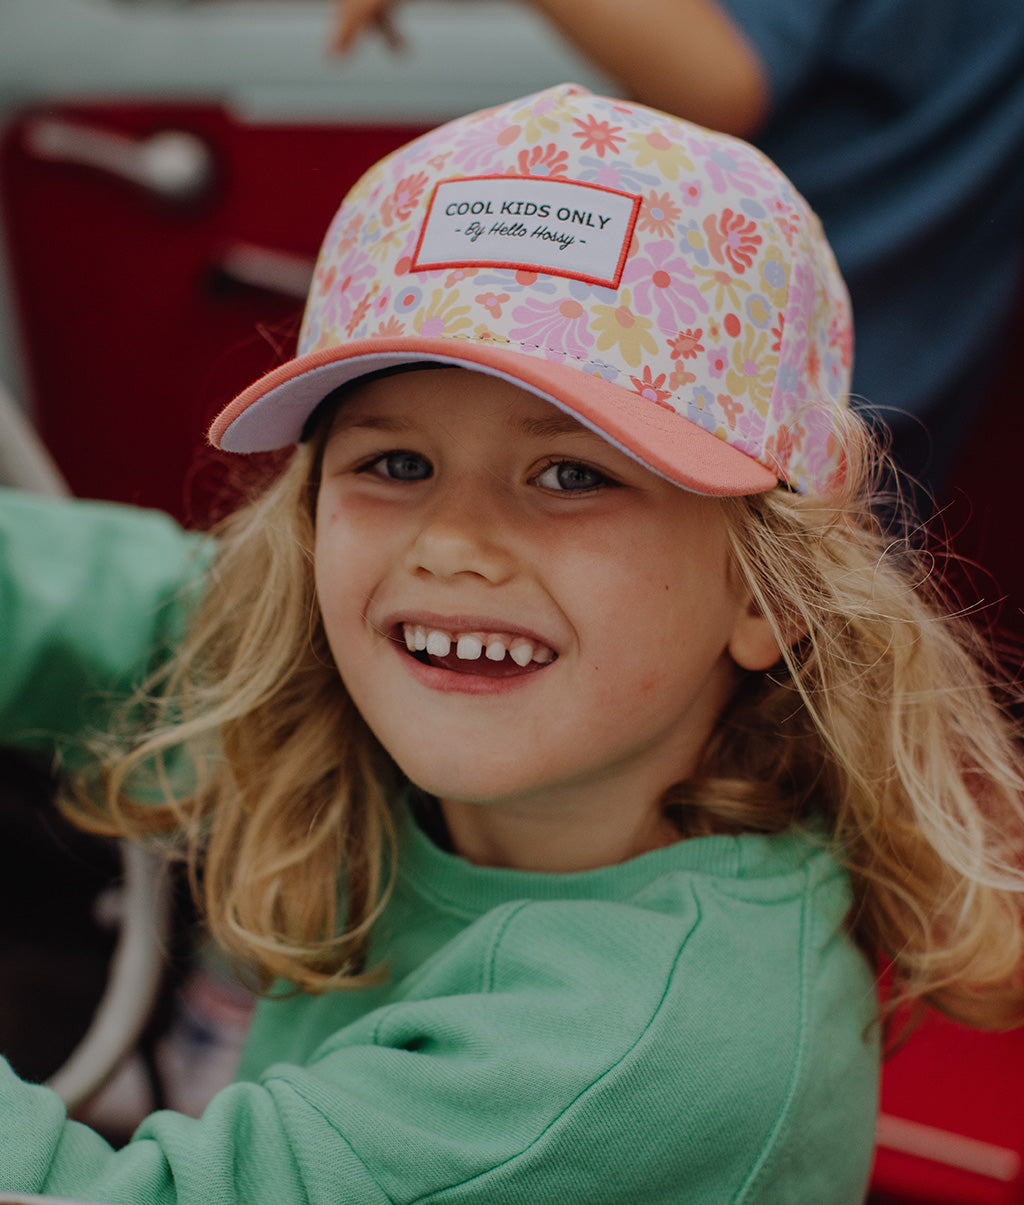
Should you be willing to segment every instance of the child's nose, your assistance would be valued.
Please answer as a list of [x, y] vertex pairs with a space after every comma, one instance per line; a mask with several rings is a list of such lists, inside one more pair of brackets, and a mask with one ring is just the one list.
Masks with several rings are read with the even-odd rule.
[[409, 551], [409, 567], [414, 573], [425, 574], [444, 580], [463, 574], [474, 575], [495, 584], [507, 579], [512, 571], [513, 559], [507, 543], [508, 524], [502, 521], [500, 510], [475, 494], [460, 493], [437, 501], [424, 517]]

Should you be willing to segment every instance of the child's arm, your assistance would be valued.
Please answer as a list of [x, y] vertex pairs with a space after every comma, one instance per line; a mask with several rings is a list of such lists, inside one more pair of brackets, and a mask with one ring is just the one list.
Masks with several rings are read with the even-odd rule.
[[182, 531], [164, 514], [123, 506], [42, 498], [21, 491], [0, 489], [0, 742], [51, 749], [56, 738], [78, 739], [104, 729], [111, 710], [153, 667], [153, 658], [170, 649], [180, 636], [190, 600], [189, 586], [200, 581], [209, 557], [204, 539]]
[[[530, 0], [534, 7], [562, 32], [575, 47], [621, 84], [628, 95], [653, 106], [725, 132], [749, 137], [759, 128], [768, 106], [768, 87], [762, 62], [740, 27], [715, 0], [598, 0]], [[395, 0], [335, 0], [338, 19], [332, 47], [341, 52], [349, 51], [366, 28], [385, 22]]]

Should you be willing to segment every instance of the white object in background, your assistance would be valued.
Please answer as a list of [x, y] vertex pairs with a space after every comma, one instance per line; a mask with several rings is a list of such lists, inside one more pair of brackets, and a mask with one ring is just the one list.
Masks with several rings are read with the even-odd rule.
[[[106, 988], [84, 1038], [49, 1081], [71, 1110], [82, 1103], [103, 1085], [134, 1046], [149, 1017], [161, 981], [163, 958], [170, 926], [170, 894], [162, 859], [138, 846], [122, 840], [120, 847], [124, 868], [124, 890], [120, 893], [121, 919], [117, 944], [110, 964]], [[0, 384], [0, 482], [51, 496], [67, 496], [68, 486], [17, 403]]]
[[178, 203], [198, 200], [210, 187], [213, 177], [213, 155], [205, 143], [194, 134], [180, 130], [162, 130], [140, 139], [79, 123], [45, 117], [29, 122], [24, 131], [25, 148], [38, 158], [100, 170], [132, 183], [163, 200]]

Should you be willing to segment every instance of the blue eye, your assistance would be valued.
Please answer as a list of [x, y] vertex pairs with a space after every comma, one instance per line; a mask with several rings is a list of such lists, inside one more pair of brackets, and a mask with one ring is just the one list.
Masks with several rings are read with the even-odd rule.
[[397, 481], [421, 481], [431, 478], [434, 468], [428, 459], [415, 452], [400, 450], [385, 454], [376, 458], [366, 466], [366, 470], [385, 478]]
[[592, 490], [612, 484], [609, 478], [597, 470], [581, 462], [564, 460], [551, 462], [534, 478], [535, 483], [545, 489], [566, 492], [576, 492]]

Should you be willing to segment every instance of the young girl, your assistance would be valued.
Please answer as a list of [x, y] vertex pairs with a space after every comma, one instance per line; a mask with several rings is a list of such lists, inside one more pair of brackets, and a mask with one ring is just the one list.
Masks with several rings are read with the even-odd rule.
[[[873, 450], [844, 405], [852, 352], [847, 296], [815, 217], [776, 169], [749, 146], [652, 111], [565, 86], [442, 126], [375, 166], [346, 199], [326, 236], [296, 358], [254, 385], [215, 420], [212, 441], [231, 453], [298, 446], [277, 481], [223, 524], [214, 547], [152, 518], [95, 506], [75, 513], [9, 499], [2, 529], [10, 571], [4, 601], [3, 730], [100, 724], [107, 696], [152, 657], [161, 669], [133, 705], [134, 744], [107, 758], [98, 805], [118, 830], [180, 837], [214, 936], [266, 986], [239, 1075], [198, 1120], [158, 1112], [120, 1152], [65, 1116], [54, 1094], [2, 1073], [0, 1187], [117, 1202], [656, 1202], [842, 1205], [863, 1199], [871, 1160], [880, 1031], [876, 971], [890, 968], [894, 1000], [921, 1000], [984, 1025], [1021, 1020], [1021, 785], [1014, 739], [960, 628], [936, 609], [927, 573], [869, 511]], [[108, 691], [83, 716], [32, 689], [67, 662], [76, 666], [75, 707], [90, 685]]]

